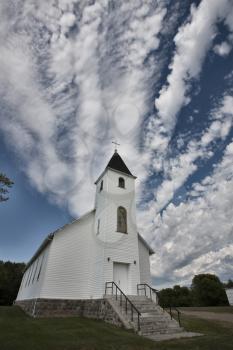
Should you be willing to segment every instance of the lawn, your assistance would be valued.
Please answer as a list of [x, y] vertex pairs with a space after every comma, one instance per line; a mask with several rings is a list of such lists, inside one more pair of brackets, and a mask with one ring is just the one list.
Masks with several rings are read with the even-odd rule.
[[0, 350], [75, 350], [79, 349], [86, 350], [103, 350], [107, 349], [116, 350], [137, 350], [141, 349], [145, 350], [150, 349], [167, 350], [171, 349], [182, 350], [210, 350], [232, 350], [233, 328], [231, 323], [219, 323], [212, 321], [207, 321], [185, 316], [182, 316], [183, 325], [187, 330], [201, 332], [204, 336], [195, 338], [158, 342], [153, 342], [138, 336], [128, 331], [103, 323], [103, 322], [80, 318], [70, 318], [34, 319], [24, 314], [17, 306], [12, 307], [0, 307]]

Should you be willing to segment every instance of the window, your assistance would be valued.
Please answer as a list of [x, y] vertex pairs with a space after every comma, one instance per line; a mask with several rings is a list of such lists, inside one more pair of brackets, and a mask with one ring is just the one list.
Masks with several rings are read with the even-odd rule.
[[100, 232], [100, 219], [98, 219], [97, 228], [97, 236]]
[[100, 186], [100, 191], [99, 189], [100, 193], [103, 189], [103, 181], [102, 179]]
[[39, 260], [39, 259], [38, 257], [36, 264], [35, 270], [33, 276], [32, 283], [33, 283], [35, 278], [38, 266]]
[[35, 263], [33, 263], [30, 276], [28, 284], [29, 285], [31, 281], [31, 277], [32, 277], [35, 266]]
[[39, 270], [37, 277], [37, 282], [39, 280], [42, 268], [44, 258], [44, 254], [41, 259], [41, 262]]
[[120, 177], [119, 180], [119, 185], [118, 183], [119, 187], [124, 188], [125, 188], [125, 182], [124, 178]]
[[120, 206], [117, 210], [117, 231], [123, 233], [127, 233], [127, 212], [125, 208]]
[[29, 273], [30, 269], [28, 269], [25, 274], [26, 274], [25, 279], [25, 288], [27, 285], [28, 280], [29, 276]]

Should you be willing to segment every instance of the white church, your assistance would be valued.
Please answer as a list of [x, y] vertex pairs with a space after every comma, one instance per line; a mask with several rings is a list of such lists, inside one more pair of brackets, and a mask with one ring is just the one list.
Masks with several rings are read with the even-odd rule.
[[150, 255], [154, 254], [153, 250], [138, 232], [136, 222], [135, 187], [135, 177], [130, 171], [116, 150], [106, 167], [95, 183], [96, 187], [95, 208], [70, 224], [66, 225], [47, 237], [28, 263], [21, 284], [15, 304], [21, 307], [25, 312], [34, 317], [77, 316], [99, 319], [117, 326], [132, 329], [144, 336], [157, 340], [169, 339], [199, 335], [185, 331], [176, 320], [158, 305], [157, 291], [150, 286], [151, 281], [150, 268]]
[[123, 292], [128, 295], [136, 295], [138, 283], [151, 283], [149, 256], [154, 253], [151, 248], [137, 231], [136, 218], [135, 191], [135, 177], [130, 171], [116, 150], [106, 167], [95, 183], [96, 187], [95, 208], [70, 224], [66, 225], [47, 237], [36, 252], [27, 265], [17, 297], [17, 302], [41, 298], [52, 299], [101, 299], [105, 293], [106, 282], [114, 281]]

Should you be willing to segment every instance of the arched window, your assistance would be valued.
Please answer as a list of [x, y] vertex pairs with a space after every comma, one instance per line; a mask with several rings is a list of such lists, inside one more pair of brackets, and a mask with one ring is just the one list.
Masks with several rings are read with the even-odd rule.
[[125, 188], [125, 182], [124, 178], [120, 177], [119, 180], [119, 187], [124, 188]]
[[117, 208], [117, 231], [123, 233], [127, 233], [127, 212], [125, 208], [121, 206]]

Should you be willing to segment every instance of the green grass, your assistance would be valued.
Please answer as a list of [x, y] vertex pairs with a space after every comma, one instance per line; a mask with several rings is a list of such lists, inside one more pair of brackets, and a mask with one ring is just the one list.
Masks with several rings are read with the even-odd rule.
[[138, 336], [131, 332], [104, 323], [104, 322], [81, 318], [54, 318], [34, 319], [24, 314], [17, 306], [12, 307], [0, 307], [0, 350], [86, 350], [103, 350], [107, 349], [114, 350], [147, 350], [151, 349], [166, 350], [172, 349], [181, 350], [232, 350], [233, 328], [231, 323], [220, 323], [213, 321], [207, 321], [182, 315], [183, 326], [188, 330], [204, 333], [204, 336], [195, 338], [158, 342], [153, 342], [149, 340]]

